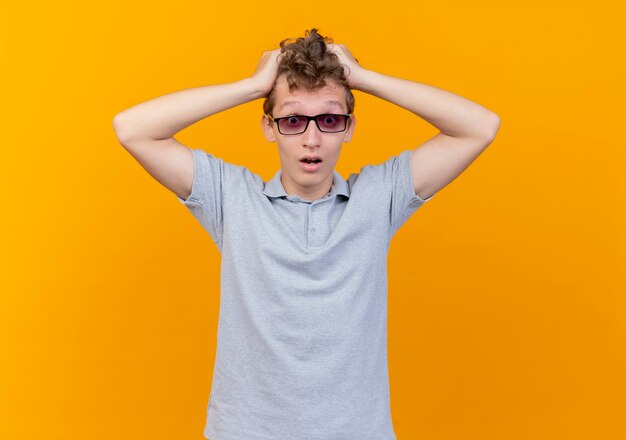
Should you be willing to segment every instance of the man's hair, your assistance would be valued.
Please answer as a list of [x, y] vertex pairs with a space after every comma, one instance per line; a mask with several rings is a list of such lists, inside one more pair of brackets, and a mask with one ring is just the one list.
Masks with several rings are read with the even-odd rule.
[[[337, 55], [327, 50], [327, 44], [333, 43], [332, 38], [321, 36], [315, 27], [310, 30], [305, 30], [305, 36], [297, 38], [295, 42], [289, 43], [290, 38], [285, 39], [280, 42], [282, 56], [278, 66], [277, 79], [285, 73], [290, 93], [301, 87], [310, 91], [322, 88], [326, 85], [326, 79], [330, 78], [345, 88], [347, 112], [352, 113], [354, 109], [354, 97], [347, 83], [343, 67]], [[275, 104], [275, 84], [263, 103], [263, 110], [265, 114], [271, 115]]]

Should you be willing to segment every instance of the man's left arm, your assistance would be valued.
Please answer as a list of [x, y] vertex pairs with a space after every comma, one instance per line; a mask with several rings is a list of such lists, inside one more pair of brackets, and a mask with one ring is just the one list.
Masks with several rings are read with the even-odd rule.
[[423, 199], [430, 197], [457, 177], [492, 143], [500, 126], [500, 120], [497, 114], [476, 103], [447, 91], [421, 83], [393, 77], [362, 68], [346, 47], [340, 44], [334, 44], [332, 49], [348, 69], [346, 73], [349, 87], [373, 95], [407, 109], [436, 127], [440, 132], [413, 150], [411, 162], [412, 174], [415, 193]]

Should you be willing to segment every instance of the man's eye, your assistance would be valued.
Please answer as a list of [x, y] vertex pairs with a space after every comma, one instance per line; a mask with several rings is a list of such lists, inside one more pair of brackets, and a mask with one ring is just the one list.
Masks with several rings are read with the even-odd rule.
[[331, 124], [335, 122], [336, 120], [335, 116], [329, 115], [325, 117], [324, 122], [327, 124]]
[[295, 116], [287, 118], [287, 122], [290, 124], [297, 124], [299, 122], [299, 118]]

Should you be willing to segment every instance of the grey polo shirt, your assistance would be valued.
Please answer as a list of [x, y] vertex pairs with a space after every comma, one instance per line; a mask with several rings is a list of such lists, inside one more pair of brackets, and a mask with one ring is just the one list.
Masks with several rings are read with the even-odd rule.
[[335, 170], [331, 191], [318, 200], [306, 201], [295, 195], [287, 195], [280, 179], [280, 169], [268, 183], [245, 167], [226, 162], [200, 149], [191, 149], [195, 163], [192, 192], [187, 201], [177, 196], [210, 235], [221, 253], [220, 303], [216, 354], [204, 436], [211, 440], [396, 440], [391, 418], [387, 355], [387, 256], [391, 238], [412, 213], [433, 196], [423, 200], [414, 193], [410, 166], [411, 150], [406, 150], [380, 164], [365, 166], [345, 180]]

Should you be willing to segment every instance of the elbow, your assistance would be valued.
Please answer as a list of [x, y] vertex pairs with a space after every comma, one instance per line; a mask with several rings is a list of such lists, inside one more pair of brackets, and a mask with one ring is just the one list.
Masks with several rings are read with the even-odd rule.
[[123, 118], [120, 112], [113, 117], [112, 126], [115, 134], [119, 142], [126, 147], [127, 141], [130, 137], [129, 126], [128, 124], [124, 122]]
[[117, 113], [113, 118], [112, 122], [113, 128], [116, 133], [122, 129], [123, 127], [123, 120], [122, 113]]
[[118, 132], [121, 128], [121, 119], [120, 112], [113, 117], [112, 124], [114, 130], [117, 135]]
[[500, 118], [497, 114], [493, 113], [493, 114], [490, 121], [487, 125], [486, 133], [486, 137], [491, 140], [493, 140], [496, 136], [500, 128]]

